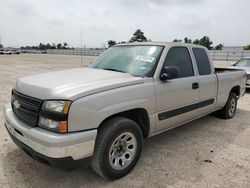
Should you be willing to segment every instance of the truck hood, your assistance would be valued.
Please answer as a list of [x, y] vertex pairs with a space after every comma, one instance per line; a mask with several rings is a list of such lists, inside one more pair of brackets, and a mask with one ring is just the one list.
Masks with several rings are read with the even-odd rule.
[[17, 80], [15, 87], [17, 91], [26, 95], [45, 100], [48, 99], [65, 99], [74, 100], [78, 98], [96, 93], [121, 87], [143, 83], [143, 78], [135, 77], [126, 73], [123, 73], [105, 70], [89, 68], [80, 68], [78, 69], [71, 69], [33, 75], [21, 78]]

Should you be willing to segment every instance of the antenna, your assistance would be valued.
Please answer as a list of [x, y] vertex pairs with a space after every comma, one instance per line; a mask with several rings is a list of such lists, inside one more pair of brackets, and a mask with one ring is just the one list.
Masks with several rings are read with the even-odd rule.
[[81, 25], [81, 45], [80, 49], [81, 47], [80, 51], [81, 55], [80, 53], [81, 57], [81, 67], [83, 67], [83, 52], [82, 54], [83, 50], [83, 44], [82, 46], [83, 38], [83, 28]]

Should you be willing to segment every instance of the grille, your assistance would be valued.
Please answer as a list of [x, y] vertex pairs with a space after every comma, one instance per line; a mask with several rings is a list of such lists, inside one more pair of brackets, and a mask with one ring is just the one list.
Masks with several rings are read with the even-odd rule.
[[250, 74], [247, 74], [247, 79], [250, 79]]
[[12, 107], [13, 111], [16, 116], [22, 121], [31, 126], [36, 126], [38, 121], [38, 115], [42, 104], [42, 100], [27, 96], [18, 92], [14, 90], [12, 92], [12, 101], [11, 99]]

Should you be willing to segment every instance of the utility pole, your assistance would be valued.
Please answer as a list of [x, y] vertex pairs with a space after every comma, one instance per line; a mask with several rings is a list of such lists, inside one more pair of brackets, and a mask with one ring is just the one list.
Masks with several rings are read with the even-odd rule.
[[81, 58], [81, 68], [83, 65], [83, 56], [82, 58], [83, 54], [83, 43], [82, 45], [83, 41], [83, 28], [81, 25], [81, 48], [80, 46], [81, 50], [80, 48]]
[[[0, 36], [0, 44], [3, 48], [3, 46], [1, 38], [1, 34]], [[0, 48], [1, 48], [1, 47], [0, 46]]]

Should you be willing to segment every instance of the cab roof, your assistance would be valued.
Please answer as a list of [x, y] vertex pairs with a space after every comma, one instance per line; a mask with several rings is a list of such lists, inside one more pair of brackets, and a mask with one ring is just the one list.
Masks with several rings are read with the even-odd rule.
[[131, 46], [146, 45], [144, 46], [149, 45], [162, 46], [166, 47], [179, 46], [184, 46], [188, 47], [187, 46], [191, 47], [204, 48], [206, 49], [206, 47], [199, 45], [186, 43], [174, 42], [155, 42], [151, 41], [153, 42], [133, 42], [120, 44], [114, 45], [117, 46]]

